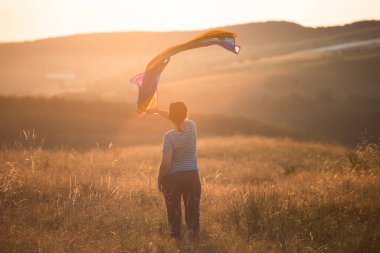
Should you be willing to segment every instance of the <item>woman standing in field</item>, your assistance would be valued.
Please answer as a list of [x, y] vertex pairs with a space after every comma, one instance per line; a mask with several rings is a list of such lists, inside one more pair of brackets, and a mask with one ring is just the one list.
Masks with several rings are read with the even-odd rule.
[[181, 223], [182, 219], [181, 208], [181, 195], [183, 199], [185, 208], [185, 217], [187, 228], [191, 238], [195, 239], [199, 237], [199, 230], [200, 224], [199, 220], [200, 214], [199, 208], [201, 191], [201, 186], [198, 171], [198, 165], [196, 151], [196, 124], [191, 120], [187, 119], [187, 108], [183, 102], [170, 103], [169, 111], [158, 109], [151, 109], [147, 111], [150, 113], [157, 113], [171, 121], [174, 125], [174, 129], [166, 132], [163, 139], [162, 156], [162, 160], [158, 177], [158, 188], [164, 195], [167, 211], [168, 220], [170, 225], [170, 232], [172, 237], [179, 239], [181, 238]]

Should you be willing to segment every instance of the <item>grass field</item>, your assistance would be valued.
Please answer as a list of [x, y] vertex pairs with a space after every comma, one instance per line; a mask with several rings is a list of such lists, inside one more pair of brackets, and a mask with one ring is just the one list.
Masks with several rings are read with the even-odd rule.
[[156, 188], [156, 179], [161, 153], [159, 144], [124, 148], [114, 146], [107, 149], [95, 149], [84, 151], [52, 149], [46, 150], [28, 145], [28, 139], [22, 146], [0, 150], [0, 247], [2, 252], [380, 252], [380, 166], [378, 146], [364, 142], [354, 150], [332, 145], [307, 142], [297, 142], [291, 139], [234, 136], [199, 139], [198, 150], [202, 188], [201, 211], [201, 237], [199, 242], [193, 243], [184, 238], [180, 243], [169, 238], [163, 196]]

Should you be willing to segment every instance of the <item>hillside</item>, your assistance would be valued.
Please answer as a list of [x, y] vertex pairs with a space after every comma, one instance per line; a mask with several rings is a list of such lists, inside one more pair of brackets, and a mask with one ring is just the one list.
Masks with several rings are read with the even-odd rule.
[[[195, 31], [191, 32], [129, 32], [88, 34], [76, 35], [25, 42], [0, 44], [0, 75], [2, 79], [0, 89], [2, 95], [21, 95], [40, 94], [45, 95], [61, 93], [67, 91], [76, 91], [87, 88], [92, 82], [122, 74], [127, 78], [143, 71], [147, 63], [155, 54], [172, 45], [189, 39], [202, 31]], [[222, 65], [221, 60], [243, 61], [301, 50], [302, 49], [330, 45], [343, 42], [370, 39], [380, 37], [380, 22], [374, 21], [366, 21], [338, 27], [318, 28], [310, 28], [287, 22], [276, 22], [256, 23], [233, 26], [222, 28], [238, 32], [238, 41], [244, 50], [238, 58], [234, 58], [227, 54], [220, 54], [220, 50], [197, 50], [176, 59], [176, 64], [172, 65], [173, 70], [169, 77], [176, 78], [197, 73], [205, 67], [186, 68], [185, 75], [180, 70], [185, 66], [189, 66], [189, 60], [194, 65], [195, 60], [201, 60], [200, 64]], [[49, 73], [73, 73], [76, 77], [72, 80], [58, 80], [46, 78]]]
[[[224, 118], [242, 118], [269, 126], [274, 126], [320, 138], [328, 139], [348, 145], [355, 145], [363, 131], [375, 139], [380, 138], [380, 88], [380, 73], [377, 68], [380, 64], [380, 21], [364, 21], [343, 26], [311, 28], [285, 22], [269, 22], [238, 25], [224, 28], [238, 33], [238, 42], [243, 48], [239, 55], [230, 54], [217, 47], [188, 51], [174, 57], [162, 76], [159, 89], [160, 105], [165, 108], [171, 101], [180, 100], [185, 101], [194, 115], [218, 115]], [[56, 96], [79, 100], [134, 104], [137, 96], [137, 88], [128, 84], [128, 80], [137, 73], [141, 73], [150, 59], [164, 48], [191, 38], [201, 31], [186, 32], [166, 32], [162, 33], [136, 32], [72, 35], [28, 42], [0, 44], [0, 75], [2, 79], [0, 86], [0, 95], [15, 96]], [[227, 124], [231, 129], [219, 130], [220, 124], [207, 128], [210, 133], [215, 132], [262, 134], [254, 127], [247, 132], [236, 126], [240, 124]], [[345, 45], [350, 42], [364, 42], [363, 46], [323, 52], [323, 47]], [[20, 123], [13, 131], [32, 127], [20, 118], [13, 120]], [[0, 117], [9, 118], [7, 110], [12, 109], [8, 106]], [[92, 112], [100, 109], [95, 105]], [[41, 121], [48, 122], [49, 117]], [[89, 139], [99, 138], [95, 135]]]
[[[0, 144], [1, 148], [13, 148], [25, 145], [32, 148], [40, 146], [44, 148], [66, 148], [87, 149], [96, 147], [104, 149], [111, 145], [119, 147], [126, 146], [137, 146], [145, 144], [161, 143], [163, 133], [169, 130], [172, 126], [170, 122], [162, 119], [157, 115], [151, 115], [141, 119], [134, 113], [134, 106], [126, 103], [114, 103], [95, 101], [86, 101], [58, 98], [26, 98], [0, 97]], [[190, 118], [197, 122], [198, 136], [201, 138], [213, 136], [248, 135], [276, 136], [289, 137], [296, 139], [314, 139], [311, 135], [255, 120], [251, 118], [239, 116], [233, 117], [219, 114], [198, 114], [190, 112]]]

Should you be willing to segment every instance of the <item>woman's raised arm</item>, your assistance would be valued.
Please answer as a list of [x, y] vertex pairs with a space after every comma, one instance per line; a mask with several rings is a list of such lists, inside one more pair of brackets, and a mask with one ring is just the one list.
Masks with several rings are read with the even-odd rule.
[[147, 111], [148, 113], [153, 114], [158, 114], [167, 119], [169, 119], [169, 112], [166, 110], [161, 109], [157, 108], [149, 108]]

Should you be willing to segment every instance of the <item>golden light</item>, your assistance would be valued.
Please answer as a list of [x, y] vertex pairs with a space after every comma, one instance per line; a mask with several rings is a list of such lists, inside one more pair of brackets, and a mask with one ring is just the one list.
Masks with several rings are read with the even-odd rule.
[[125, 1], [121, 0], [85, 0], [81, 1], [69, 0], [65, 1], [55, 0], [2, 0], [0, 4], [0, 41], [9, 41], [26, 40], [80, 33], [120, 31], [139, 30], [147, 31], [182, 30], [203, 29], [220, 26], [257, 21], [278, 20], [285, 20], [299, 23], [303, 25], [315, 26], [341, 24], [362, 19], [380, 19], [380, 1], [372, 0], [356, 0], [344, 1], [344, 5], [339, 0], [311, 0], [307, 1], [297, 0], [284, 1], [280, 0], [261, 1], [257, 0], [209, 0], [205, 1], [195, 0], [188, 2], [169, 0], [156, 1], [146, 0]]

